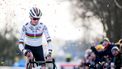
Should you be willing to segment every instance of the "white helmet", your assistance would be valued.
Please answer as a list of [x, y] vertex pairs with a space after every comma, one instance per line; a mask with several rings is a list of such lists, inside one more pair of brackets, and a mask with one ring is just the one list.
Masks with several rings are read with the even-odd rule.
[[40, 18], [42, 15], [42, 13], [40, 9], [35, 7], [32, 7], [32, 9], [30, 9], [30, 13], [29, 11], [30, 17], [35, 18]]

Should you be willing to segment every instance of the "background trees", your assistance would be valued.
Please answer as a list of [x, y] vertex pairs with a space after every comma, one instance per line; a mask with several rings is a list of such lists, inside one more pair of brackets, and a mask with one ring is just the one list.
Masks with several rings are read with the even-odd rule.
[[[121, 20], [122, 16], [122, 9], [121, 4], [122, 6], [122, 1], [120, 0], [78, 0], [74, 1], [72, 0], [71, 2], [73, 6], [76, 6], [74, 7], [80, 10], [78, 12], [76, 9], [74, 10], [76, 15], [75, 15], [76, 17], [74, 18], [79, 18], [79, 17], [83, 19], [88, 18], [90, 17], [85, 14], [90, 11], [91, 12], [93, 12], [93, 15], [98, 17], [101, 21], [102, 24], [104, 28], [105, 33], [106, 31], [107, 36], [110, 40], [116, 42], [114, 41], [118, 41], [121, 37], [122, 39], [122, 32], [121, 34], [122, 30], [122, 18]], [[86, 11], [82, 14], [81, 15], [82, 9], [83, 7]]]

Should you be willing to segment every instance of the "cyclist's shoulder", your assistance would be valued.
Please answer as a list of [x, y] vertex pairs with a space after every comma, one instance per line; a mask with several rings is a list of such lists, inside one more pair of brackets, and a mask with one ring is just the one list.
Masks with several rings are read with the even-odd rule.
[[47, 26], [43, 23], [41, 22], [38, 24], [44, 27]]
[[29, 22], [27, 22], [22, 25], [25, 26], [25, 27], [29, 25]]
[[42, 22], [41, 22], [38, 24], [43, 26], [46, 25]]
[[41, 22], [38, 24], [43, 25], [45, 24]]

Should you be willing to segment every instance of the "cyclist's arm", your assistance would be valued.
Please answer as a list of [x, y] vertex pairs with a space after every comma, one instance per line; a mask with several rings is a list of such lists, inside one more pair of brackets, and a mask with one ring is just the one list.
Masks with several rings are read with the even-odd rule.
[[48, 45], [48, 51], [49, 53], [52, 52], [52, 48], [51, 39], [47, 28], [44, 24], [44, 34], [46, 38]]
[[51, 42], [51, 39], [47, 28], [45, 24], [43, 30], [44, 30], [44, 34], [48, 43]]
[[29, 55], [30, 57], [30, 54], [33, 56], [30, 50], [26, 50], [24, 47], [24, 42], [26, 30], [26, 28], [27, 27], [23, 26], [20, 34], [19, 45], [18, 45], [21, 52], [26, 56], [28, 56]]
[[19, 45], [19, 49], [21, 52], [25, 52], [24, 49], [24, 45], [25, 33], [26, 29], [25, 26], [23, 26], [21, 31], [20, 34], [19, 44], [18, 47]]

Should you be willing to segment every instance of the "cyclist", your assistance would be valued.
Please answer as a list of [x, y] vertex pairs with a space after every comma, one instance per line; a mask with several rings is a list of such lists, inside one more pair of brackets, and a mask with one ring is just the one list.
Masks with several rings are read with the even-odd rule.
[[[29, 13], [30, 15], [30, 22], [28, 22], [24, 25], [23, 25], [21, 34], [20, 34], [21, 36], [19, 40], [19, 45], [18, 45], [20, 50], [29, 60], [34, 58], [36, 61], [43, 61], [45, 60], [44, 57], [42, 43], [42, 35], [44, 34], [45, 36], [49, 47], [48, 48], [48, 52], [52, 52], [52, 50], [50, 46], [51, 40], [50, 35], [49, 35], [47, 27], [43, 23], [39, 22], [40, 18], [42, 15], [42, 13], [40, 9], [36, 7], [32, 7], [32, 10], [31, 8]], [[45, 64], [41, 64], [43, 68], [44, 69], [45, 69]]]

